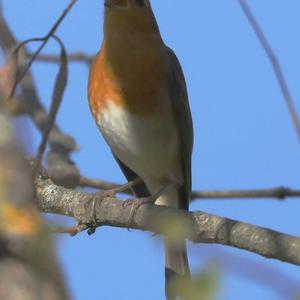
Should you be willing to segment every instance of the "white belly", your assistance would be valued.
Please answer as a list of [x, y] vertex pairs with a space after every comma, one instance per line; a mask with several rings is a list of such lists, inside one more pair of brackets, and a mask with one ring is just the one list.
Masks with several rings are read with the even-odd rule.
[[181, 183], [181, 174], [179, 164], [178, 139], [172, 114], [162, 114], [163, 108], [155, 116], [147, 117], [140, 117], [122, 109], [111, 102], [108, 108], [98, 117], [98, 125], [105, 139], [116, 156], [146, 182], [148, 188], [154, 185], [160, 186], [165, 183], [173, 182]]

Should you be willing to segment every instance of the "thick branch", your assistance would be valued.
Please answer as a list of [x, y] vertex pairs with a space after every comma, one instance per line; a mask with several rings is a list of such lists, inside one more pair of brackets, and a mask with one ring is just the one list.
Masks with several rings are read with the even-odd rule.
[[[131, 206], [122, 204], [124, 203], [114, 198], [105, 198], [102, 202], [98, 202], [94, 208], [94, 212], [97, 220], [97, 225], [101, 226], [105, 225], [119, 227], [146, 230], [161, 234], [168, 232], [166, 226], [162, 226], [162, 221], [174, 216], [178, 222], [186, 225], [184, 235], [188, 239], [196, 243], [213, 243], [226, 245], [247, 250], [269, 258], [273, 258], [295, 264], [300, 265], [300, 239], [295, 237], [268, 229], [216, 216], [199, 211], [190, 213], [169, 208], [152, 205], [144, 205], [139, 208], [135, 215], [134, 224], [130, 221], [129, 217], [131, 210]], [[54, 185], [49, 179], [37, 179], [36, 186], [40, 209], [42, 212], [59, 214], [74, 217], [79, 223], [89, 223], [91, 220], [91, 206], [93, 195], [79, 192]]]

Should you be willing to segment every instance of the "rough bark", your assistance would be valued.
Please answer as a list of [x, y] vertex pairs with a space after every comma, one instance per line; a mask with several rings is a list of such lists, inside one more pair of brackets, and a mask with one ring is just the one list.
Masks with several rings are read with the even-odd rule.
[[39, 206], [41, 211], [47, 213], [52, 213], [69, 216], [74, 218], [80, 223], [87, 224], [93, 221], [92, 215], [95, 216], [97, 226], [111, 226], [147, 230], [159, 234], [172, 234], [172, 229], [170, 226], [177, 223], [176, 231], [180, 223], [181, 230], [181, 234], [195, 243], [213, 243], [227, 245], [238, 248], [247, 250], [269, 258], [273, 258], [295, 264], [300, 265], [300, 239], [295, 237], [265, 228], [209, 214], [201, 211], [191, 212], [184, 212], [165, 207], [161, 207], [147, 204], [140, 207], [134, 215], [134, 220], [130, 219], [132, 206], [128, 201], [124, 206], [124, 202], [114, 198], [105, 198], [101, 201], [97, 201], [92, 212], [92, 206], [94, 195], [60, 187], [52, 183], [50, 179], [39, 178], [36, 182], [36, 187]]

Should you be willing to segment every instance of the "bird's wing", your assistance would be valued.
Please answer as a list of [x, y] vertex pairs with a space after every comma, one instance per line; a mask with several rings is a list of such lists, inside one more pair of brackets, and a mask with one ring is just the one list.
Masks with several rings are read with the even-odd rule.
[[179, 208], [188, 210], [191, 190], [191, 159], [193, 144], [193, 127], [191, 114], [188, 99], [187, 89], [182, 69], [176, 56], [170, 48], [166, 47], [166, 52], [168, 63], [168, 86], [171, 98], [174, 117], [177, 128], [180, 148], [181, 160], [181, 166], [183, 173], [183, 185], [180, 192]]
[[[115, 160], [116, 160], [120, 167], [127, 180], [129, 181], [133, 180], [138, 177], [138, 175], [128, 167], [119, 159], [114, 155]], [[140, 182], [132, 187], [131, 188], [136, 196], [139, 197], [146, 197], [150, 196], [150, 194], [144, 182]]]

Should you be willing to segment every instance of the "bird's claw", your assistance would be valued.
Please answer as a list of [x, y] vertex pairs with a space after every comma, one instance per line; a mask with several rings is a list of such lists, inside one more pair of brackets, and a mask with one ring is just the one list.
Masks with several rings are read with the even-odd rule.
[[156, 200], [156, 197], [150, 196], [149, 197], [145, 197], [141, 198], [124, 200], [123, 203], [123, 205], [124, 207], [131, 206], [131, 208], [129, 216], [129, 220], [130, 224], [134, 224], [135, 222], [135, 217], [138, 209], [142, 206], [146, 204], [154, 204]]
[[91, 235], [95, 233], [97, 226], [98, 222], [97, 221], [97, 211], [96, 206], [100, 206], [104, 198], [109, 197], [110, 197], [110, 190], [102, 192], [99, 192], [93, 195], [90, 206], [89, 211], [90, 209], [89, 216], [89, 222], [87, 223], [88, 229], [87, 231], [88, 235]]

